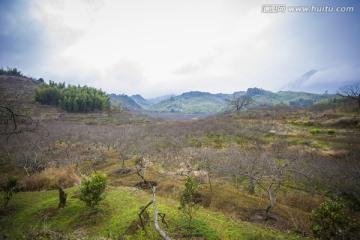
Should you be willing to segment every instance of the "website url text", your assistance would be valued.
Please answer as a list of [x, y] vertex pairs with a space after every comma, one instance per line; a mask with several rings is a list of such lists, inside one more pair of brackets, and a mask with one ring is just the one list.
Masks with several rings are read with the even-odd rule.
[[294, 13], [299, 13], [303, 12], [314, 13], [345, 13], [354, 12], [355, 8], [352, 6], [331, 6], [325, 5], [317, 6], [313, 5], [309, 6], [288, 6], [284, 4], [263, 4], [261, 9], [262, 13], [287, 13], [285, 12]]

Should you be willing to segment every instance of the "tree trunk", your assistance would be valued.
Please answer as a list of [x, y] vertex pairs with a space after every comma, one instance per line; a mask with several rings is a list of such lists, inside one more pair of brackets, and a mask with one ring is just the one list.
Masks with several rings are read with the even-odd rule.
[[126, 168], [125, 161], [125, 159], [122, 159], [122, 168]]
[[144, 185], [147, 185], [148, 182], [146, 181], [144, 177], [140, 172], [142, 170], [136, 172], [136, 173], [140, 178], [141, 176], [141, 178], [143, 181]]
[[255, 192], [255, 185], [254, 180], [253, 178], [249, 178], [249, 181], [247, 190], [249, 194], [253, 195]]
[[210, 189], [211, 192], [212, 190], [212, 184], [210, 175], [210, 171], [208, 171], [208, 181]]
[[162, 230], [158, 224], [158, 212], [156, 206], [156, 197], [155, 193], [156, 187], [152, 187], [153, 197], [153, 202], [154, 218], [154, 225], [156, 230], [162, 238], [164, 240], [170, 240], [172, 239], [168, 236], [167, 236], [166, 232]]
[[154, 202], [152, 201], [148, 203], [145, 207], [141, 207], [141, 210], [139, 214], [138, 214], [141, 224], [143, 230], [145, 230], [145, 226], [142, 216], [144, 214], [145, 215], [145, 219], [143, 219], [147, 221], [149, 217], [148, 214], [145, 214], [143, 213], [147, 213], [144, 211]]
[[276, 202], [276, 196], [274, 192], [270, 190], [267, 191], [269, 199], [269, 204], [266, 210], [265, 220], [269, 220], [271, 218], [276, 220], [275, 218], [271, 217], [270, 216], [270, 215], [272, 211], [275, 206]]
[[65, 207], [66, 204], [67, 194], [64, 190], [63, 187], [59, 186], [58, 188], [59, 192], [59, 208], [61, 208]]

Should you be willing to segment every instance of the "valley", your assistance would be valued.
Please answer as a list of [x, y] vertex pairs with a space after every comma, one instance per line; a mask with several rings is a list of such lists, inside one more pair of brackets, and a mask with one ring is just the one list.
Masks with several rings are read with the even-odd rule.
[[[2, 104], [8, 103], [17, 110], [15, 127], [2, 111], [2, 128], [0, 154], [0, 181], [4, 186], [10, 177], [17, 177], [19, 190], [15, 191], [7, 205], [0, 209], [0, 231], [4, 239], [161, 239], [153, 225], [152, 206], [147, 211], [147, 221], [143, 228], [138, 215], [142, 207], [152, 200], [152, 187], [156, 186], [156, 194], [159, 211], [165, 214], [165, 221], [158, 224], [172, 239], [312, 239], [320, 236], [314, 212], [322, 203], [340, 202], [345, 206], [341, 209], [342, 219], [336, 227], [341, 230], [334, 239], [355, 239], [359, 237], [360, 181], [359, 163], [360, 155], [360, 116], [357, 102], [336, 95], [283, 92], [273, 93], [256, 87], [237, 93], [241, 96], [245, 94], [252, 96], [252, 104], [236, 112], [229, 104], [234, 95], [197, 92], [189, 92], [154, 103], [139, 96], [109, 95], [112, 107], [103, 111], [69, 112], [57, 106], [43, 105], [35, 101], [34, 94], [40, 83], [25, 77], [0, 76]], [[82, 184], [85, 178], [98, 173], [104, 174], [108, 182], [103, 199], [96, 208], [89, 208], [80, 198]], [[195, 179], [199, 187], [191, 202], [194, 206], [192, 226], [188, 226], [188, 215], [179, 208], [179, 200], [184, 192], [188, 178]], [[65, 207], [58, 207], [60, 185], [68, 195]], [[10, 129], [19, 130], [10, 134]], [[26, 115], [31, 121], [23, 120]]]

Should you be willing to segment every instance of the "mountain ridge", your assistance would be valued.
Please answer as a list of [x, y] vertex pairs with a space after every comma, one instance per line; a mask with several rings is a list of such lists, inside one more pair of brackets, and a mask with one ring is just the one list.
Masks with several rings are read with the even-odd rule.
[[[188, 114], [211, 115], [225, 113], [231, 111], [229, 102], [230, 102], [234, 95], [242, 95], [246, 94], [252, 97], [253, 103], [248, 107], [255, 108], [273, 106], [279, 104], [283, 104], [291, 106], [305, 106], [314, 104], [319, 101], [327, 99], [334, 96], [330, 94], [321, 94], [293, 91], [282, 91], [274, 92], [258, 88], [248, 88], [247, 91], [236, 91], [232, 94], [222, 93], [213, 93], [198, 91], [191, 91], [176, 95], [168, 95], [151, 99], [146, 99], [138, 94], [130, 96], [123, 94], [108, 94], [113, 106], [116, 108], [120, 108], [132, 112], [141, 112], [145, 114], [149, 113], [162, 114], [174, 114], [184, 115]], [[21, 77], [1, 76], [3, 85], [15, 84], [17, 78], [21, 82], [29, 84], [29, 88], [34, 89], [37, 85], [44, 83], [37, 80]]]
[[258, 88], [250, 88], [245, 91], [237, 91], [231, 94], [202, 92], [203, 91], [191, 91], [176, 95], [168, 95], [160, 101], [153, 101], [144, 98], [138, 94], [132, 96], [111, 94], [110, 98], [121, 102], [126, 109], [140, 110], [148, 112], [159, 113], [197, 114], [216, 114], [229, 111], [229, 103], [234, 95], [242, 95], [246, 94], [252, 97], [253, 101], [252, 108], [267, 106], [271, 106], [279, 104], [284, 104], [292, 106], [300, 106], [311, 105], [317, 102], [328, 98], [330, 95], [304, 92], [290, 91], [282, 91], [274, 92]]

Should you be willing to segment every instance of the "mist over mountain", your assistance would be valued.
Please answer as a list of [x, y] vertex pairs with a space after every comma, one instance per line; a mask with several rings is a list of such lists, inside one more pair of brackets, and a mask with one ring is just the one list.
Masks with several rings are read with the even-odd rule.
[[298, 79], [294, 81], [288, 83], [281, 88], [282, 91], [298, 91], [304, 84], [308, 80], [315, 74], [319, 71], [316, 70], [311, 70], [305, 73]]
[[[290, 82], [283, 86], [280, 90], [283, 91], [294, 91], [303, 92], [316, 93], [321, 94], [326, 92], [331, 93], [335, 93], [342, 87], [346, 85], [351, 85], [358, 81], [358, 75], [354, 75], [355, 70], [349, 67], [343, 67], [341, 68], [333, 68], [322, 70], [311, 70], [305, 73], [295, 80]], [[338, 79], [342, 79], [341, 81]]]

